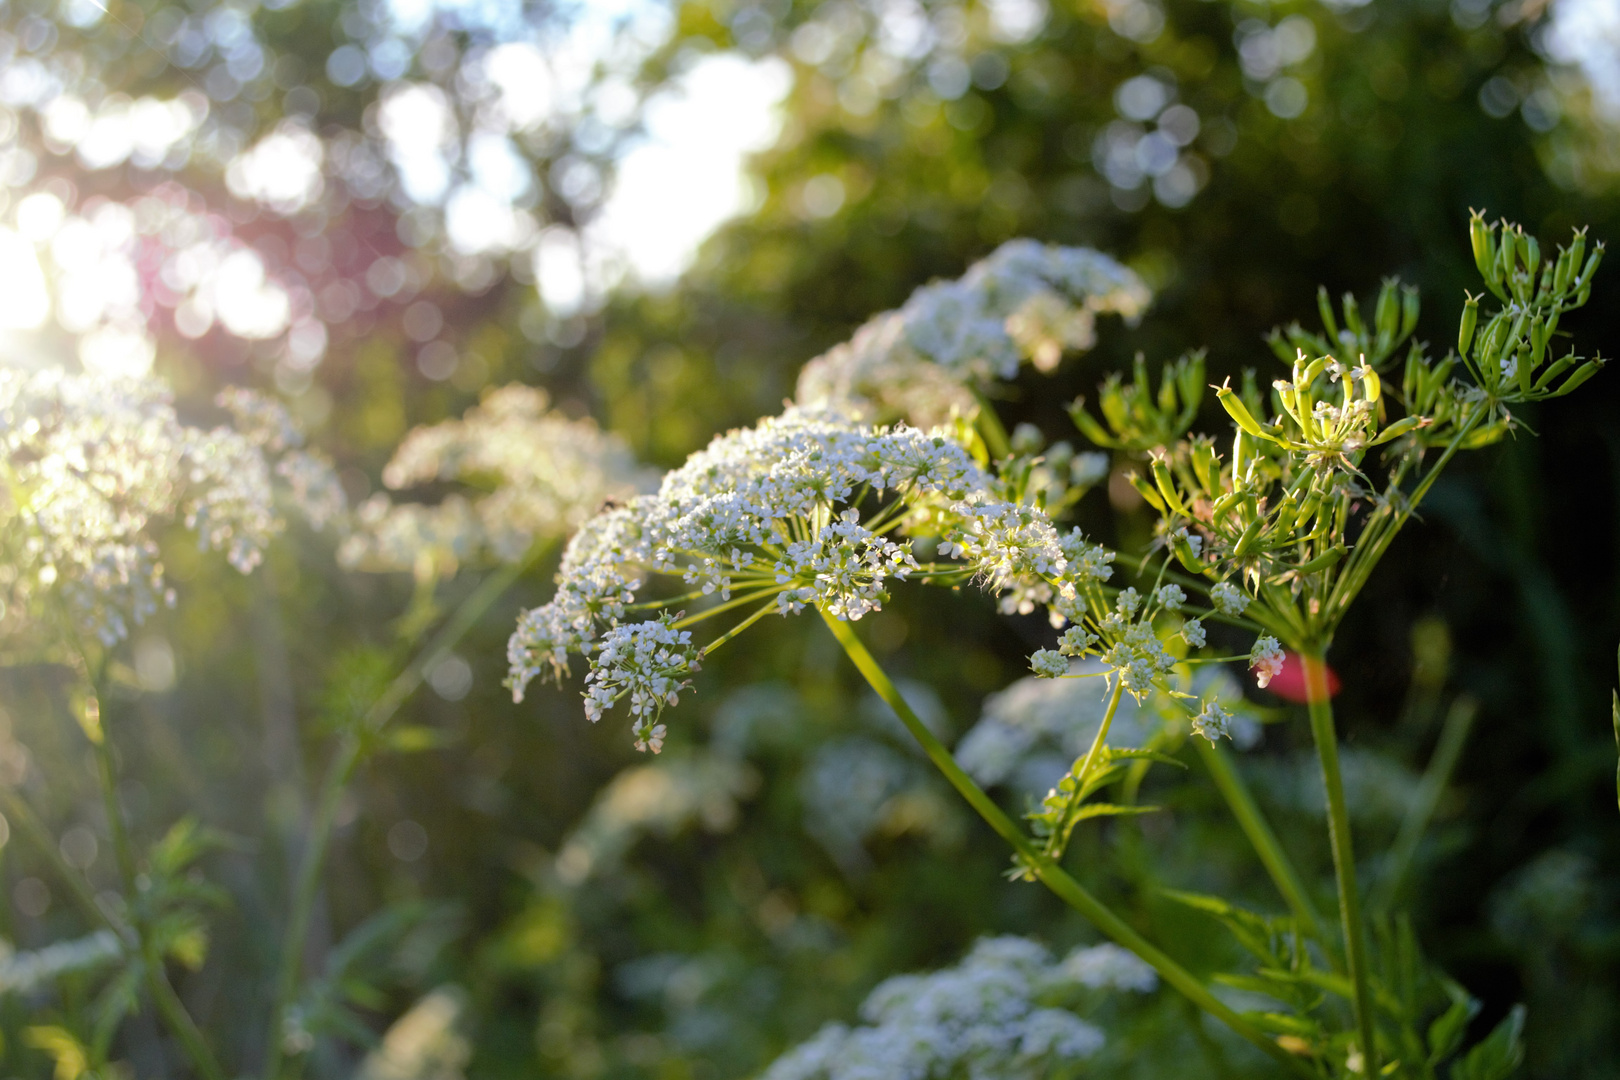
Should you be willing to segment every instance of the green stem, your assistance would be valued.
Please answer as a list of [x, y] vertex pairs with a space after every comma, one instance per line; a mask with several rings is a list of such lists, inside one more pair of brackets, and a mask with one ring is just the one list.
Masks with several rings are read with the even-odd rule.
[[297, 990], [303, 954], [321, 882], [321, 874], [343, 795], [372, 737], [376, 735], [485, 612], [531, 566], [550, 550], [552, 542], [537, 543], [524, 559], [493, 572], [468, 596], [414, 661], [401, 671], [372, 705], [357, 726], [343, 735], [323, 780], [308, 838], [296, 873], [289, 919], [283, 943], [267, 1037], [265, 1080], [280, 1080], [284, 1058], [284, 1025]]
[[1404, 818], [1389, 857], [1388, 868], [1368, 905], [1374, 913], [1388, 912], [1397, 899], [1421, 839], [1438, 805], [1461, 753], [1478, 709], [1477, 701], [1465, 696], [1457, 699], [1447, 714], [1437, 746], [1420, 784], [1417, 798]]
[[1060, 825], [1047, 840], [1044, 850], [1045, 856], [1060, 858], [1066, 848], [1070, 832], [1075, 823], [1068, 820], [1068, 816], [1078, 811], [1080, 801], [1086, 793], [1085, 784], [1097, 757], [1103, 747], [1120, 702], [1123, 691], [1123, 678], [1116, 678], [1105, 712], [1092, 743], [1075, 777], [1075, 795]]
[[1088, 919], [1104, 933], [1148, 963], [1170, 984], [1196, 1005], [1218, 1018], [1235, 1032], [1296, 1075], [1315, 1078], [1316, 1074], [1305, 1062], [1289, 1053], [1212, 995], [1199, 980], [1135, 931], [1060, 867], [1036, 850], [1022, 831], [957, 764], [946, 747], [927, 729], [847, 623], [822, 611], [823, 620], [870, 686], [896, 713], [936, 767], [995, 832], [1013, 847], [1023, 865], [1057, 896]]
[[1237, 821], [1296, 919], [1307, 933], [1317, 938], [1321, 937], [1320, 920], [1295, 869], [1225, 750], [1201, 738], [1193, 738], [1193, 743]]
[[[86, 725], [87, 734], [93, 730], [92, 742], [97, 760], [97, 773], [123, 888], [132, 916], [132, 932], [141, 958], [145, 981], [158, 1011], [178, 1039], [196, 1071], [207, 1080], [224, 1080], [225, 1074], [208, 1046], [205, 1038], [167, 978], [163, 958], [148, 936], [139, 914], [136, 860], [116, 793], [116, 774], [111, 749], [99, 710], [100, 693], [93, 687], [91, 700], [97, 713], [95, 725]], [[100, 909], [91, 899], [90, 906]]]
[[1338, 746], [1327, 682], [1323, 647], [1301, 649], [1311, 726], [1327, 793], [1330, 841], [1335, 868], [1348, 974], [1354, 989], [1353, 1004], [1363, 1058], [1362, 1076], [1378, 1076], [1378, 1059], [1364, 933], [1348, 813], [1338, 755]]

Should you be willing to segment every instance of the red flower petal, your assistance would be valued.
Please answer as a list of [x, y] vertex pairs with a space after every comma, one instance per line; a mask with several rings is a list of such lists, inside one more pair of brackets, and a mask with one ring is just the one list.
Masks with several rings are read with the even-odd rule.
[[[1302, 657], [1290, 650], [1285, 652], [1282, 669], [1270, 682], [1266, 689], [1284, 700], [1299, 704], [1306, 704], [1309, 700]], [[1332, 667], [1324, 664], [1329, 698], [1337, 695], [1341, 687], [1340, 679]]]

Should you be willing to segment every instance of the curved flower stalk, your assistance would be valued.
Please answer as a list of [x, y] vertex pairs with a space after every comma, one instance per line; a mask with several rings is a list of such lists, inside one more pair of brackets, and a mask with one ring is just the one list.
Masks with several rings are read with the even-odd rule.
[[454, 493], [437, 504], [399, 503], [380, 493], [360, 506], [356, 529], [338, 552], [342, 565], [372, 572], [409, 571], [431, 578], [452, 574], [461, 563], [488, 559], [511, 564], [522, 559], [540, 538], [567, 536], [609, 499], [624, 498], [653, 484], [653, 474], [639, 465], [621, 438], [601, 431], [590, 419], [572, 419], [552, 409], [543, 389], [514, 384], [491, 391], [461, 418], [417, 428], [406, 436], [383, 471], [384, 485], [395, 491], [433, 483], [456, 482], [471, 494]]
[[896, 976], [876, 986], [861, 1007], [861, 1027], [830, 1023], [809, 1040], [780, 1057], [763, 1073], [763, 1080], [865, 1080], [869, 1078], [970, 1076], [984, 1080], [1035, 1080], [1093, 1057], [1108, 1040], [1103, 1029], [1077, 1015], [1076, 1009], [1090, 1007], [1110, 993], [1150, 994], [1158, 984], [1153, 970], [1125, 950], [1111, 944], [1078, 948], [1056, 962], [1044, 946], [1023, 937], [982, 938], [957, 966], [926, 974]]
[[1005, 243], [959, 278], [918, 288], [901, 308], [872, 317], [851, 339], [808, 363], [800, 373], [796, 400], [802, 405], [832, 405], [871, 421], [905, 420], [924, 429], [949, 422], [953, 416], [972, 418], [980, 411], [978, 393], [995, 381], [1012, 379], [1026, 361], [1045, 373], [1056, 369], [1066, 352], [1083, 351], [1094, 345], [1096, 315], [1112, 312], [1134, 323], [1147, 308], [1152, 294], [1136, 274], [1108, 256], [1087, 248], [1062, 247], [1021, 239]]
[[[314, 523], [323, 524], [332, 517], [332, 492], [342, 493], [324, 462], [293, 449], [291, 422], [283, 410], [274, 425], [251, 423], [203, 429], [180, 422], [167, 387], [154, 378], [96, 377], [45, 369], [33, 372], [0, 371], [0, 546], [5, 602], [14, 618], [36, 615], [54, 598], [75, 633], [111, 648], [160, 607], [174, 604], [159, 552], [158, 537], [175, 524], [193, 531], [203, 549], [224, 551], [233, 567], [246, 574], [261, 561], [266, 546], [284, 524], [275, 509], [278, 482]], [[248, 399], [229, 393], [220, 402], [228, 407]], [[264, 413], [280, 408], [258, 398]]]

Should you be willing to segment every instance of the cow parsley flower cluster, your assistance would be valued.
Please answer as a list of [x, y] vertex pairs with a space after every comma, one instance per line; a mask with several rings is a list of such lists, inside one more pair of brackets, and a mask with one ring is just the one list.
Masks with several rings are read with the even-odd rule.
[[1095, 341], [1095, 318], [1098, 313], [1117, 313], [1133, 323], [1150, 303], [1151, 293], [1136, 274], [1109, 257], [1091, 249], [1044, 245], [1022, 238], [1004, 244], [958, 279], [919, 288], [900, 309], [880, 314], [863, 325], [850, 340], [807, 364], [799, 378], [797, 400], [802, 404], [834, 404], [874, 420], [906, 419], [924, 428], [947, 422], [952, 415], [972, 415], [978, 407], [974, 391], [995, 380], [1012, 379], [1026, 359], [1046, 373], [1056, 368], [1065, 352], [1089, 349]]
[[[603, 511], [584, 525], [565, 552], [553, 601], [523, 614], [509, 644], [509, 685], [518, 700], [535, 676], [563, 677], [573, 654], [590, 656], [586, 711], [593, 720], [628, 698], [639, 746], [658, 747], [657, 718], [687, 688], [704, 652], [685, 629], [707, 617], [747, 603], [760, 603], [743, 627], [768, 613], [791, 615], [809, 607], [850, 622], [883, 607], [892, 583], [916, 577], [952, 586], [972, 579], [994, 594], [1005, 613], [1030, 613], [1044, 606], [1054, 627], [1066, 628], [1057, 650], [1039, 650], [1031, 660], [1035, 672], [1050, 679], [1067, 675], [1071, 660], [1097, 653], [1139, 698], [1179, 662], [1158, 637], [1164, 615], [1180, 629], [1184, 591], [1168, 584], [1145, 598], [1129, 587], [1110, 598], [1103, 587], [1113, 574], [1113, 553], [1089, 541], [1077, 530], [1061, 533], [1044, 510], [1005, 498], [997, 484], [951, 437], [906, 426], [872, 427], [833, 410], [792, 407], [783, 415], [721, 437], [665, 478], [658, 492]], [[677, 580], [689, 591], [675, 598], [637, 599], [649, 574]], [[932, 538], [939, 561], [919, 563], [916, 542]], [[711, 606], [690, 616], [663, 610], [687, 601]], [[651, 623], [633, 623], [635, 611], [658, 612]]]
[[[158, 537], [176, 523], [196, 533], [201, 548], [225, 551], [231, 564], [244, 574], [254, 569], [281, 523], [274, 510], [273, 458], [290, 450], [288, 430], [266, 402], [260, 423], [203, 429], [180, 422], [167, 387], [154, 378], [84, 376], [48, 368], [37, 372], [0, 371], [0, 449], [6, 466], [0, 500], [0, 587], [13, 611], [32, 613], [48, 597], [57, 597], [76, 630], [113, 645], [159, 607], [173, 602], [159, 554]], [[227, 397], [222, 405], [242, 404], [247, 398]]]
[[1139, 960], [1112, 944], [1078, 949], [1055, 964], [1046, 948], [1028, 939], [1010, 936], [982, 939], [957, 966], [928, 974], [897, 976], [877, 986], [861, 1007], [862, 1026], [830, 1025], [777, 1060], [763, 1075], [765, 1080], [925, 1080], [932, 1077], [967, 1076], [979, 1080], [1035, 1080], [1060, 1067], [1076, 1065], [1097, 1053], [1107, 1040], [1104, 1032], [1067, 1007], [1088, 990], [1145, 992], [1155, 987], [1154, 973]]
[[339, 552], [340, 561], [352, 568], [370, 571], [414, 571], [428, 575], [449, 572], [462, 562], [485, 556], [507, 562], [520, 561], [538, 539], [567, 536], [608, 500], [624, 498], [650, 486], [651, 474], [638, 466], [625, 442], [587, 420], [574, 420], [551, 408], [544, 390], [515, 384], [492, 391], [460, 418], [417, 428], [406, 436], [383, 471], [384, 485], [395, 491], [422, 485], [457, 481], [480, 493], [471, 497], [453, 493], [436, 504], [394, 501], [382, 493], [360, 506], [356, 529]]

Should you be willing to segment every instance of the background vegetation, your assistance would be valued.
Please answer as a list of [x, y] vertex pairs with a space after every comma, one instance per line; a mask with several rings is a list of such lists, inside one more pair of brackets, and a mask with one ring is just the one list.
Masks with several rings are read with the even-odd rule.
[[[524, 178], [508, 201], [524, 218], [500, 244], [467, 251], [436, 202], [409, 190], [379, 107], [404, 82], [441, 87], [467, 153], [446, 158], [465, 181], [473, 138], [501, 99], [473, 74], [499, 43], [568, 33], [587, 13], [551, 4], [390, 8], [329, 3], [91, 9], [9, 0], [1, 9], [7, 214], [31, 191], [54, 192], [68, 210], [153, 199], [202, 217], [296, 295], [285, 327], [264, 339], [186, 323], [182, 302], [142, 301], [160, 372], [199, 410], [222, 383], [269, 385], [287, 396], [360, 498], [408, 427], [460, 413], [484, 387], [520, 379], [628, 438], [645, 461], [670, 466], [722, 429], [777, 411], [801, 364], [933, 276], [949, 276], [1011, 236], [1096, 246], [1132, 263], [1159, 292], [1141, 327], [1104, 324], [1098, 349], [1049, 376], [1029, 372], [1008, 394], [1003, 414], [1064, 432], [1063, 406], [1142, 351], [1152, 367], [1207, 346], [1212, 380], [1276, 363], [1262, 337], [1274, 324], [1315, 320], [1315, 285], [1367, 295], [1389, 273], [1424, 289], [1420, 336], [1445, 346], [1458, 293], [1475, 279], [1463, 238], [1471, 205], [1521, 221], [1551, 242], [1584, 222], [1597, 240], [1620, 237], [1610, 124], [1600, 92], [1548, 42], [1551, 15], [1535, 2], [1092, 0], [1046, 4], [678, 3], [650, 35], [633, 9], [605, 23], [575, 99], [508, 133]], [[311, 1076], [365, 1075], [367, 1042], [432, 993], [457, 1015], [438, 1076], [749, 1076], [894, 973], [950, 963], [981, 933], [1028, 932], [1062, 947], [1095, 935], [1034, 887], [1004, 882], [1000, 847], [920, 766], [812, 620], [786, 620], [708, 667], [660, 759], [636, 757], [620, 729], [586, 725], [572, 692], [537, 691], [517, 707], [500, 684], [511, 617], [550, 594], [547, 564], [498, 602], [401, 716], [421, 736], [373, 755], [343, 811], [310, 957], [350, 1024], [323, 1032], [308, 1059]], [[1476, 1037], [1520, 1000], [1529, 1005], [1529, 1076], [1620, 1075], [1620, 842], [1606, 701], [1620, 625], [1620, 390], [1606, 373], [1579, 394], [1521, 417], [1537, 433], [1475, 455], [1446, 476], [1335, 645], [1347, 739], [1363, 760], [1360, 828], [1391, 835], [1451, 701], [1468, 694], [1481, 712], [1405, 900], [1432, 957], [1487, 1002]], [[180, 979], [182, 993], [236, 1070], [256, 1064], [292, 863], [334, 732], [402, 638], [411, 580], [338, 571], [327, 539], [301, 533], [243, 580], [177, 539], [165, 556], [182, 598], [132, 642], [111, 724], [138, 833], [151, 839], [189, 811], [230, 838], [203, 868], [227, 892], [203, 964]], [[793, 73], [777, 143], [752, 161], [759, 205], [711, 238], [678, 284], [652, 294], [627, 286], [570, 307], [536, 296], [531, 249], [593, 220], [643, 104], [709, 53], [780, 56]], [[1157, 885], [1270, 894], [1197, 770], [1157, 795], [1172, 811], [1077, 843], [1076, 872], [1157, 938], [1209, 941], [1186, 962], [1213, 967], [1223, 946], [1153, 895]], [[1036, 630], [963, 598], [915, 594], [873, 618], [868, 639], [957, 735], [976, 720], [983, 696], [1019, 677]], [[69, 719], [61, 669], [30, 663], [3, 672], [4, 768], [94, 880], [113, 874], [83, 738]], [[209, 108], [180, 151], [101, 162], [52, 133], [51, 97], [203, 97]], [[1279, 721], [1243, 763], [1291, 848], [1331, 892], [1295, 707], [1267, 698]], [[1166, 999], [1120, 1024], [1106, 1067], [1128, 1076], [1220, 1074], [1176, 1002]], [[29, 949], [85, 930], [23, 844], [0, 848], [0, 936]], [[228, 163], [268, 135], [297, 129], [320, 139], [319, 184], [280, 204], [231, 183]], [[44, 1017], [72, 1024], [90, 1002], [68, 990], [0, 995], [7, 1074], [44, 1077], [54, 1063], [21, 1035]], [[1117, 483], [1080, 504], [1078, 523], [1129, 548], [1146, 524]], [[1620, 334], [1620, 276], [1605, 272], [1573, 331], [1600, 346]], [[139, 1076], [171, 1075], [170, 1051], [148, 1017], [127, 1027], [122, 1053]], [[871, 768], [872, 806], [824, 790], [855, 759]], [[35, 354], [72, 353], [69, 331], [47, 328], [27, 339]], [[326, 336], [313, 362], [290, 335], [313, 320]], [[445, 608], [479, 580], [475, 565], [443, 586]], [[57, 81], [50, 94], [19, 89], [30, 63]]]

